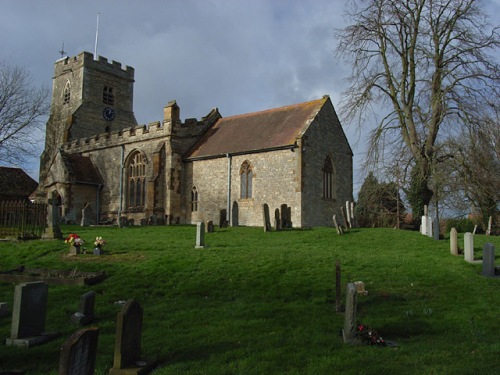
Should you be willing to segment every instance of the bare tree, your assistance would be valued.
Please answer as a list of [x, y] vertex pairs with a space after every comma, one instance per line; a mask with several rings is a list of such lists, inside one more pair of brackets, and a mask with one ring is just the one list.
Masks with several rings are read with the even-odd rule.
[[47, 89], [34, 87], [30, 74], [23, 68], [0, 61], [0, 164], [21, 165], [38, 153], [36, 134], [36, 130], [41, 129], [46, 116], [49, 110], [49, 93]]
[[479, 118], [483, 105], [499, 95], [500, 68], [490, 53], [500, 46], [498, 29], [489, 27], [486, 16], [479, 0], [353, 0], [348, 16], [351, 25], [337, 31], [338, 43], [337, 53], [352, 66], [352, 74], [348, 77], [349, 87], [343, 97], [341, 112], [344, 121], [355, 121], [362, 127], [375, 113], [382, 117], [371, 133], [368, 157], [373, 163], [382, 158], [401, 158], [402, 152], [410, 156], [412, 165], [410, 189], [407, 195], [414, 213], [418, 217], [422, 214], [424, 205], [429, 204], [433, 194], [430, 184], [431, 175], [436, 163], [447, 155], [440, 154], [439, 141], [442, 135], [460, 128], [473, 118]]

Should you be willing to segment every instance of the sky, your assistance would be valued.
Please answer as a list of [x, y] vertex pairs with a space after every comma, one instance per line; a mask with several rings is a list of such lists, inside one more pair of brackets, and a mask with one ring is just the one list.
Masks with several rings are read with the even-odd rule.
[[[25, 68], [29, 71], [36, 85], [51, 88], [54, 62], [61, 57], [62, 45], [67, 56], [74, 56], [83, 51], [94, 52], [98, 17], [98, 33], [97, 54], [135, 68], [134, 111], [138, 124], [145, 124], [163, 119], [163, 107], [171, 100], [176, 100], [181, 112], [181, 118], [202, 118], [216, 106], [223, 117], [268, 109], [315, 99], [328, 94], [337, 110], [350, 68], [336, 58], [334, 30], [346, 26], [344, 19], [344, 0], [63, 0], [0, 0], [0, 59]], [[364, 177], [361, 168], [367, 136], [356, 131], [355, 127], [344, 124], [344, 129], [354, 153], [354, 182], [356, 195]], [[38, 179], [38, 154], [34, 161], [26, 170], [33, 178]], [[500, 0], [487, 0], [493, 14], [500, 15]]]

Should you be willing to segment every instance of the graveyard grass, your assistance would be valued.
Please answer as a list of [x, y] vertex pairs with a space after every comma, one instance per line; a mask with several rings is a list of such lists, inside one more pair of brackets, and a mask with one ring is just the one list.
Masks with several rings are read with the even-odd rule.
[[[96, 291], [95, 312], [98, 319], [93, 325], [100, 328], [97, 355], [96, 374], [106, 374], [113, 364], [116, 317], [121, 308], [113, 302], [135, 298], [144, 309], [142, 352], [144, 357], [159, 359], [160, 364], [153, 374], [445, 374], [498, 374], [500, 370], [500, 280], [481, 276], [481, 264], [471, 264], [450, 253], [448, 240], [435, 241], [416, 232], [387, 229], [354, 229], [339, 237], [333, 228], [319, 228], [263, 233], [262, 228], [228, 228], [205, 234], [206, 249], [195, 249], [196, 226], [117, 228], [101, 228], [62, 226], [63, 236], [77, 232], [86, 242], [85, 246], [91, 254], [95, 236], [102, 236], [107, 242], [102, 257], [85, 254], [68, 257], [69, 245], [54, 240], [0, 243], [0, 272], [20, 266], [89, 271], [106, 270], [107, 280], [92, 286], [49, 286], [46, 331], [59, 331], [62, 335], [52, 342], [28, 349], [5, 346], [5, 338], [10, 336], [10, 317], [0, 318], [0, 369], [25, 369], [27, 374], [57, 374], [61, 346], [77, 328], [69, 322], [72, 314], [76, 311], [81, 295], [91, 290]], [[358, 320], [374, 328], [384, 339], [397, 342], [397, 348], [345, 345], [340, 337], [345, 317], [335, 311], [335, 260], [342, 262], [342, 304], [348, 282], [364, 281], [369, 296], [358, 296]], [[500, 254], [500, 238], [475, 235], [476, 259], [480, 259], [484, 242], [492, 242]], [[0, 301], [8, 302], [11, 310], [14, 296], [14, 285], [0, 281]], [[459, 235], [459, 245], [463, 248], [463, 237]]]

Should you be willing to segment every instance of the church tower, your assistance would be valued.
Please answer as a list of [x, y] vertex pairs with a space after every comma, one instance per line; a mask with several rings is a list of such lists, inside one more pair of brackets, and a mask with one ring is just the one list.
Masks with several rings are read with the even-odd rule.
[[126, 128], [135, 127], [137, 123], [133, 111], [133, 98], [134, 68], [127, 66], [123, 69], [121, 64], [114, 61], [110, 63], [107, 59], [100, 56], [95, 60], [93, 54], [87, 52], [83, 52], [74, 57], [66, 57], [56, 61], [53, 80], [50, 116], [46, 126], [45, 148], [40, 160], [40, 181], [43, 181], [54, 155], [63, 144], [79, 139], [86, 139], [102, 133], [109, 133]]

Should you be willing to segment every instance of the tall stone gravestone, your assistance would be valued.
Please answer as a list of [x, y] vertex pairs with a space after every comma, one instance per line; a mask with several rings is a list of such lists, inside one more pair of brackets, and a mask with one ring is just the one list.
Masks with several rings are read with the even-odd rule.
[[439, 240], [439, 236], [440, 232], [439, 223], [437, 218], [435, 218], [433, 219], [432, 230], [432, 236], [434, 240]]
[[467, 231], [464, 235], [464, 260], [468, 262], [473, 262], [474, 260], [474, 242], [472, 233], [468, 232]]
[[95, 319], [94, 310], [94, 306], [96, 293], [94, 291], [89, 292], [84, 294], [80, 297], [80, 299], [78, 307], [78, 311], [73, 314], [71, 318], [72, 323], [82, 326], [86, 325], [90, 323]]
[[269, 207], [265, 202], [262, 207], [263, 211], [263, 226], [264, 232], [270, 232], [272, 228], [271, 226], [270, 217]]
[[347, 220], [346, 227], [352, 228], [351, 221], [350, 203], [349, 201], [346, 201], [346, 218]]
[[434, 225], [433, 221], [430, 216], [427, 216], [427, 228], [426, 233], [428, 237], [433, 237], [433, 231]]
[[338, 224], [337, 219], [335, 213], [333, 216], [333, 222], [337, 232], [337, 234], [341, 235], [342, 234], [343, 234], [341, 227]]
[[345, 343], [356, 343], [356, 331], [357, 299], [357, 291], [356, 287], [354, 283], [348, 283], [347, 288], [346, 302], [345, 309], [344, 327], [342, 332], [343, 334], [343, 338]]
[[219, 228], [226, 228], [228, 224], [227, 217], [227, 210], [225, 209], [221, 209], [219, 213]]
[[341, 206], [341, 211], [344, 224], [346, 231], [347, 231], [349, 227], [348, 228], [347, 216], [345, 207]]
[[157, 363], [141, 359], [141, 340], [142, 332], [143, 310], [139, 303], [132, 299], [127, 301], [122, 310], [118, 313], [117, 322], [117, 327], [115, 341], [114, 363], [109, 372], [110, 375], [141, 374], [145, 374], [151, 370]]
[[42, 238], [47, 239], [62, 239], [62, 233], [60, 229], [59, 222], [59, 215], [57, 203], [58, 201], [58, 193], [55, 191], [53, 191], [51, 197], [48, 201], [47, 212], [47, 226], [44, 233], [42, 234]]
[[204, 222], [197, 222], [196, 244], [194, 247], [198, 249], [205, 248], [205, 242], [204, 238], [205, 234], [205, 229]]
[[495, 276], [495, 248], [493, 244], [489, 243], [485, 243], [483, 247], [483, 253], [482, 274], [485, 276], [491, 277]]
[[275, 230], [277, 231], [281, 230], [281, 224], [280, 213], [279, 208], [276, 208], [275, 211], [275, 216], [274, 220], [275, 226]]
[[59, 375], [94, 375], [95, 370], [97, 346], [99, 330], [96, 326], [90, 328], [82, 329], [76, 332], [65, 342], [61, 348], [59, 367]]
[[457, 255], [459, 254], [458, 249], [458, 234], [456, 229], [454, 228], [452, 228], [450, 232], [450, 253], [453, 255]]
[[6, 339], [6, 345], [11, 346], [30, 347], [44, 343], [56, 337], [57, 333], [46, 333], [45, 328], [48, 288], [45, 282], [41, 281], [37, 282], [23, 283], [15, 286], [15, 291], [12, 318], [11, 333], [11, 337]]

